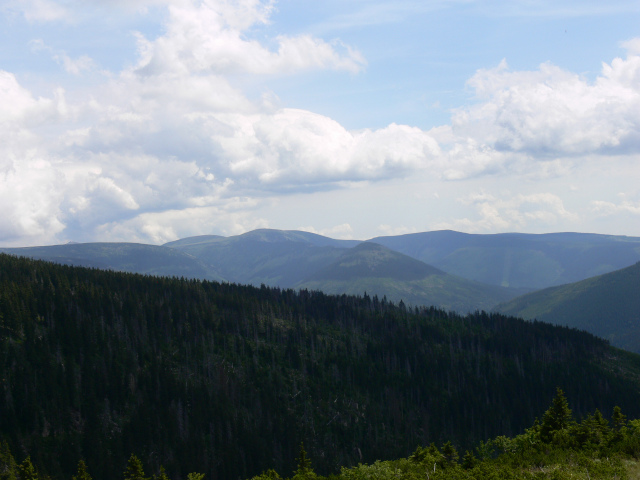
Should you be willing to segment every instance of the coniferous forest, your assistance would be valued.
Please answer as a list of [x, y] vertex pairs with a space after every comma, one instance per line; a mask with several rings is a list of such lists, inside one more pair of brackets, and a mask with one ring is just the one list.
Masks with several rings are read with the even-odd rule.
[[[23, 480], [32, 467], [55, 479], [81, 478], [78, 462], [82, 458], [96, 480], [119, 479], [132, 457], [145, 466], [147, 474], [179, 480], [204, 474], [207, 480], [247, 478], [257, 475], [311, 474], [300, 462], [301, 442], [313, 461], [313, 475], [339, 474], [342, 468], [405, 457], [407, 462], [436, 464], [434, 474], [449, 464], [461, 466], [452, 451], [477, 451], [477, 445], [489, 445], [488, 457], [521, 450], [523, 445], [568, 445], [577, 438], [576, 448], [598, 443], [587, 428], [582, 444], [575, 424], [605, 422], [594, 411], [626, 413], [632, 419], [640, 416], [640, 357], [610, 347], [605, 341], [584, 332], [482, 312], [461, 316], [433, 308], [417, 308], [367, 296], [330, 296], [321, 293], [99, 271], [0, 255], [0, 430], [3, 458], [30, 459], [14, 471]], [[583, 423], [556, 424], [543, 416], [559, 385], [572, 401], [572, 415]], [[612, 417], [613, 431], [602, 428], [600, 438], [613, 437], [623, 426]], [[633, 423], [624, 431], [634, 438]]]

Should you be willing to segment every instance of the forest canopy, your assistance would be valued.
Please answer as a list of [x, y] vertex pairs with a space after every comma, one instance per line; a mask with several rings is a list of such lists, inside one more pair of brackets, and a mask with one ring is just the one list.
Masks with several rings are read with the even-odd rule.
[[26, 459], [55, 480], [69, 479], [78, 473], [78, 459], [84, 459], [94, 480], [118, 479], [133, 453], [152, 475], [159, 475], [161, 465], [170, 479], [182, 480], [195, 470], [210, 480], [248, 478], [272, 469], [287, 477], [293, 474], [302, 441], [318, 475], [329, 475], [360, 464], [409, 456], [420, 445], [451, 443], [464, 452], [485, 439], [519, 435], [545, 411], [559, 384], [573, 400], [572, 415], [581, 420], [596, 410], [611, 413], [616, 405], [631, 418], [640, 417], [640, 357], [614, 348], [586, 332], [484, 312], [459, 315], [433, 308], [394, 304], [375, 296], [333, 296], [320, 293], [100, 271], [0, 255], [0, 412], [0, 434], [15, 458]]
[[[439, 447], [434, 444], [417, 448], [409, 457], [391, 460], [377, 460], [372, 463], [340, 468], [339, 472], [324, 477], [314, 472], [313, 463], [301, 442], [291, 480], [414, 480], [426, 478], [430, 480], [459, 480], [510, 479], [553, 480], [574, 479], [605, 480], [629, 478], [629, 472], [639, 470], [640, 442], [640, 420], [628, 420], [619, 407], [615, 406], [609, 421], [597, 409], [579, 422], [575, 420], [563, 391], [559, 387], [552, 403], [543, 416], [521, 434], [512, 437], [500, 436], [479, 444], [474, 448], [461, 454], [449, 440]], [[36, 470], [28, 455], [20, 464], [16, 462], [6, 442], [0, 442], [0, 480], [47, 480], [49, 476]], [[124, 480], [170, 480], [163, 466], [151, 476], [146, 475], [141, 460], [132, 453], [120, 478]], [[81, 459], [71, 480], [93, 480], [86, 463]], [[268, 469], [250, 480], [283, 480], [276, 470]], [[205, 474], [192, 472], [187, 475], [186, 480], [204, 480]]]

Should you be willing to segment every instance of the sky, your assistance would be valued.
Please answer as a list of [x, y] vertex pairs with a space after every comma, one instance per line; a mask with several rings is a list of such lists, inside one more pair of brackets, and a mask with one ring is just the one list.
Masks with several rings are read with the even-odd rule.
[[336, 238], [358, 239], [444, 229], [475, 233], [570, 231], [640, 236], [640, 3], [636, 0], [480, 0], [235, 0], [0, 0], [0, 247], [103, 241], [159, 244], [195, 235], [235, 235], [259, 228], [309, 231]]

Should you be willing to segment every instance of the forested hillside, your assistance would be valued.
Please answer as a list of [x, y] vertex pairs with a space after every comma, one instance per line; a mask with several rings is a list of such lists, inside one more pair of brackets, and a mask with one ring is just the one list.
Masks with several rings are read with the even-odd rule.
[[[537, 289], [573, 282], [628, 266], [640, 260], [640, 238], [580, 233], [474, 235], [451, 231], [438, 231], [377, 238], [367, 242], [334, 239], [303, 231], [260, 229], [229, 237], [206, 235], [181, 239], [160, 246], [125, 243], [104, 243], [72, 244], [21, 248], [0, 248], [2, 252], [66, 264], [161, 276], [171, 276], [284, 288], [307, 288], [333, 294], [377, 294], [408, 305], [434, 305], [461, 313], [478, 310], [491, 310], [498, 304]], [[371, 252], [363, 252], [362, 245], [380, 244], [396, 253], [386, 252], [384, 262], [377, 261], [376, 270], [352, 268], [359, 263], [370, 263]], [[349, 274], [345, 277], [345, 267], [348, 263]]]
[[0, 252], [15, 255], [50, 261], [63, 264], [127, 272], [161, 276], [173, 276], [221, 281], [225, 280], [214, 267], [186, 253], [168, 247], [133, 243], [68, 243], [70, 244], [35, 247], [11, 248], [0, 248]]
[[[437, 446], [434, 442], [427, 446], [418, 446], [412, 454], [405, 458], [382, 460], [350, 467], [342, 466], [338, 472], [323, 477], [314, 470], [314, 465], [301, 442], [295, 469], [290, 480], [533, 480], [634, 480], [640, 477], [640, 419], [629, 419], [616, 405], [609, 420], [597, 409], [577, 422], [562, 389], [558, 389], [551, 405], [532, 426], [516, 436], [510, 437], [502, 435], [480, 443], [462, 453], [449, 441]], [[28, 454], [21, 462], [15, 458], [6, 442], [0, 440], [0, 478], [20, 480], [49, 480], [47, 473], [35, 467]], [[122, 480], [171, 480], [162, 465], [158, 472], [150, 477], [145, 473], [145, 464], [133, 453], [123, 467]], [[80, 458], [76, 473], [70, 480], [92, 480], [91, 466]], [[273, 469], [268, 469], [250, 480], [283, 480], [280, 474]], [[194, 471], [187, 475], [187, 480], [203, 480], [205, 475]]]
[[290, 288], [307, 277], [313, 272], [324, 267], [339, 257], [346, 250], [361, 242], [356, 241], [336, 240], [307, 232], [260, 229], [232, 237], [209, 236], [192, 237], [168, 243], [163, 246], [189, 254], [215, 267], [228, 281], [245, 284], [275, 286], [283, 288]]
[[542, 290], [518, 297], [495, 307], [500, 312], [529, 319], [537, 318], [542, 321], [582, 329], [609, 340], [613, 345], [635, 352], [640, 352], [640, 261], [632, 266], [606, 274], [594, 277], [578, 282]]
[[205, 473], [208, 480], [247, 478], [271, 467], [288, 476], [303, 441], [319, 473], [337, 472], [339, 467], [409, 455], [419, 445], [450, 440], [463, 449], [493, 436], [518, 434], [543, 412], [558, 385], [574, 400], [574, 412], [578, 417], [597, 408], [609, 413], [617, 403], [632, 418], [640, 415], [640, 357], [613, 348], [588, 333], [486, 313], [461, 316], [430, 308], [410, 311], [375, 297], [331, 296], [315, 292], [260, 288], [193, 280], [169, 279], [64, 266], [0, 255], [0, 433], [18, 459], [30, 454], [35, 465], [56, 479], [71, 478], [81, 457], [90, 465], [95, 480], [121, 478], [123, 466], [133, 452], [145, 463], [148, 474], [157, 474], [162, 464], [171, 478], [182, 479], [193, 470]]
[[371, 295], [386, 296], [389, 300], [415, 306], [434, 305], [444, 309], [464, 313], [481, 309], [489, 310], [498, 303], [514, 298], [522, 293], [514, 289], [478, 283], [448, 274], [434, 267], [412, 258], [371, 242], [364, 242], [359, 245], [345, 251], [338, 259], [319, 271], [310, 275], [294, 287], [320, 291], [332, 294], [345, 294], [357, 295], [366, 292]]

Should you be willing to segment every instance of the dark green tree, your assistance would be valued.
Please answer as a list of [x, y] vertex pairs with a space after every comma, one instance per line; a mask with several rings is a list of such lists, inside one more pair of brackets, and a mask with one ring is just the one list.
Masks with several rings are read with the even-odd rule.
[[148, 480], [144, 474], [142, 463], [138, 457], [132, 454], [128, 461], [126, 469], [124, 473], [124, 480]]
[[20, 464], [19, 469], [19, 476], [20, 480], [38, 480], [38, 474], [32, 462], [31, 461], [30, 456], [27, 456], [24, 461]]
[[615, 406], [613, 410], [612, 419], [612, 425], [614, 429], [618, 430], [624, 426], [626, 425], [626, 417], [623, 413], [622, 415], [621, 409], [619, 406]]
[[567, 429], [573, 422], [572, 413], [567, 400], [562, 389], [558, 387], [551, 406], [543, 415], [540, 430], [540, 436], [543, 441], [548, 443], [552, 441], [555, 433], [559, 431]]
[[0, 480], [17, 480], [18, 471], [17, 464], [11, 452], [8, 444], [5, 440], [0, 443]]
[[251, 480], [282, 480], [282, 478], [276, 471], [272, 469], [268, 469], [268, 470], [264, 472], [259, 475], [253, 477]]
[[307, 456], [303, 443], [301, 443], [300, 446], [299, 455], [297, 459], [297, 468], [294, 473], [293, 480], [312, 479], [316, 477], [315, 471], [313, 471], [310, 459]]
[[579, 444], [583, 447], [588, 446], [592, 448], [596, 447], [601, 444], [610, 437], [611, 432], [607, 421], [602, 415], [598, 409], [592, 414], [588, 414], [586, 418], [574, 429], [574, 435]]
[[76, 475], [72, 476], [72, 480], [92, 480], [92, 478], [88, 471], [86, 463], [82, 460], [80, 460], [78, 464], [77, 471]]
[[478, 463], [478, 459], [475, 457], [471, 451], [467, 450], [464, 455], [462, 461], [462, 467], [465, 469], [471, 469], [475, 467]]
[[450, 441], [448, 441], [442, 445], [441, 451], [444, 456], [446, 461], [451, 464], [454, 464], [458, 462], [459, 456], [458, 451]]
[[160, 466], [160, 470], [158, 474], [153, 476], [154, 480], [169, 480], [169, 478], [166, 473], [164, 466]]

